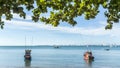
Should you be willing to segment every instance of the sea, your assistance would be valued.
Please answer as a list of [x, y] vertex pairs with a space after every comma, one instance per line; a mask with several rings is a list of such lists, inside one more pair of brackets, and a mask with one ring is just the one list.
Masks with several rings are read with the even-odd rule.
[[[111, 47], [107, 46], [87, 46], [89, 47], [83, 46], [60, 46], [57, 48], [56, 48], [53, 46], [0, 46], [0, 68], [120, 68], [120, 46], [115, 46]], [[94, 61], [87, 61], [83, 59], [83, 54], [87, 51], [92, 51], [93, 54], [95, 58]], [[25, 61], [27, 60], [24, 59], [25, 49], [30, 49], [32, 50], [31, 54], [32, 58], [30, 62], [30, 60]]]

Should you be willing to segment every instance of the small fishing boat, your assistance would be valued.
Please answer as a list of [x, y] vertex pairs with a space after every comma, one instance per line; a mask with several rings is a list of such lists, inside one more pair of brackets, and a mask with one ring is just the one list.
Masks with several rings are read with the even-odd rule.
[[[26, 47], [25, 52], [24, 59], [27, 60], [31, 60], [31, 49], [27, 49], [26, 44], [26, 35], [25, 38], [25, 49]], [[33, 37], [31, 41], [32, 43], [33, 39]]]
[[94, 60], [94, 55], [93, 57], [92, 52], [88, 51], [84, 53], [84, 60]]
[[24, 58], [27, 60], [31, 60], [31, 50], [25, 50], [25, 53]]

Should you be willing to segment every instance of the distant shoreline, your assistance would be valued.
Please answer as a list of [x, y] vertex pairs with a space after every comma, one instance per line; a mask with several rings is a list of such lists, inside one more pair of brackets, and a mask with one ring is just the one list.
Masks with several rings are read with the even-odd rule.
[[[80, 47], [84, 46], [82, 47], [88, 46], [86, 47], [91, 47], [96, 46], [94, 47], [99, 47], [104, 46], [102, 47], [107, 47], [112, 46], [110, 45], [26, 45], [26, 47], [40, 47], [38, 46], [42, 47], [49, 46], [51, 47], [56, 46], [62, 46], [60, 47], [64, 46], [68, 47], [66, 46], [73, 47], [79, 47], [80, 46]], [[25, 45], [0, 45], [0, 47], [25, 47]], [[114, 47], [119, 47], [120, 45], [112, 45], [113, 47], [116, 46]]]

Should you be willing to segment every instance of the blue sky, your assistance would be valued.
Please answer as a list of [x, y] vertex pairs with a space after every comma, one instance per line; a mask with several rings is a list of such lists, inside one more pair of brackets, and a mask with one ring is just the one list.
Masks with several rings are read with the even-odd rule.
[[[112, 30], [105, 30], [104, 28], [106, 24], [106, 18], [104, 16], [104, 11], [100, 6], [100, 12], [96, 17], [95, 19], [87, 20], [84, 19], [84, 16], [78, 17], [74, 19], [79, 23], [77, 25], [73, 27], [67, 23], [65, 22], [61, 22], [61, 24], [57, 27], [53, 27], [50, 25], [46, 25], [41, 22], [35, 23], [32, 21], [30, 15], [32, 14], [29, 12], [27, 12], [27, 16], [26, 19], [24, 19], [20, 18], [17, 14], [14, 14], [14, 19], [13, 19], [10, 21], [8, 21], [3, 18], [4, 22], [5, 20], [5, 25], [3, 30], [0, 30], [0, 45], [25, 45], [25, 35], [26, 37], [26, 44], [29, 45], [61, 45], [89, 45], [87, 44], [91, 45], [108, 44], [120, 44], [120, 26], [119, 28], [120, 24], [118, 23], [114, 24], [114, 26]], [[33, 44], [31, 43], [32, 37], [33, 39]], [[45, 16], [48, 16], [50, 14], [45, 14]]]

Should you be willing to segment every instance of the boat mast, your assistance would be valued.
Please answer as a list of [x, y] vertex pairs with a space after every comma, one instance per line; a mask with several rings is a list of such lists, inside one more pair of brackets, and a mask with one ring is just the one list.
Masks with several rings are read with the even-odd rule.
[[25, 37], [25, 50], [26, 48], [26, 35]]
[[31, 43], [31, 47], [33, 44], [33, 38], [32, 36]]
[[31, 48], [32, 50], [33, 42], [33, 37], [32, 35], [31, 44]]

